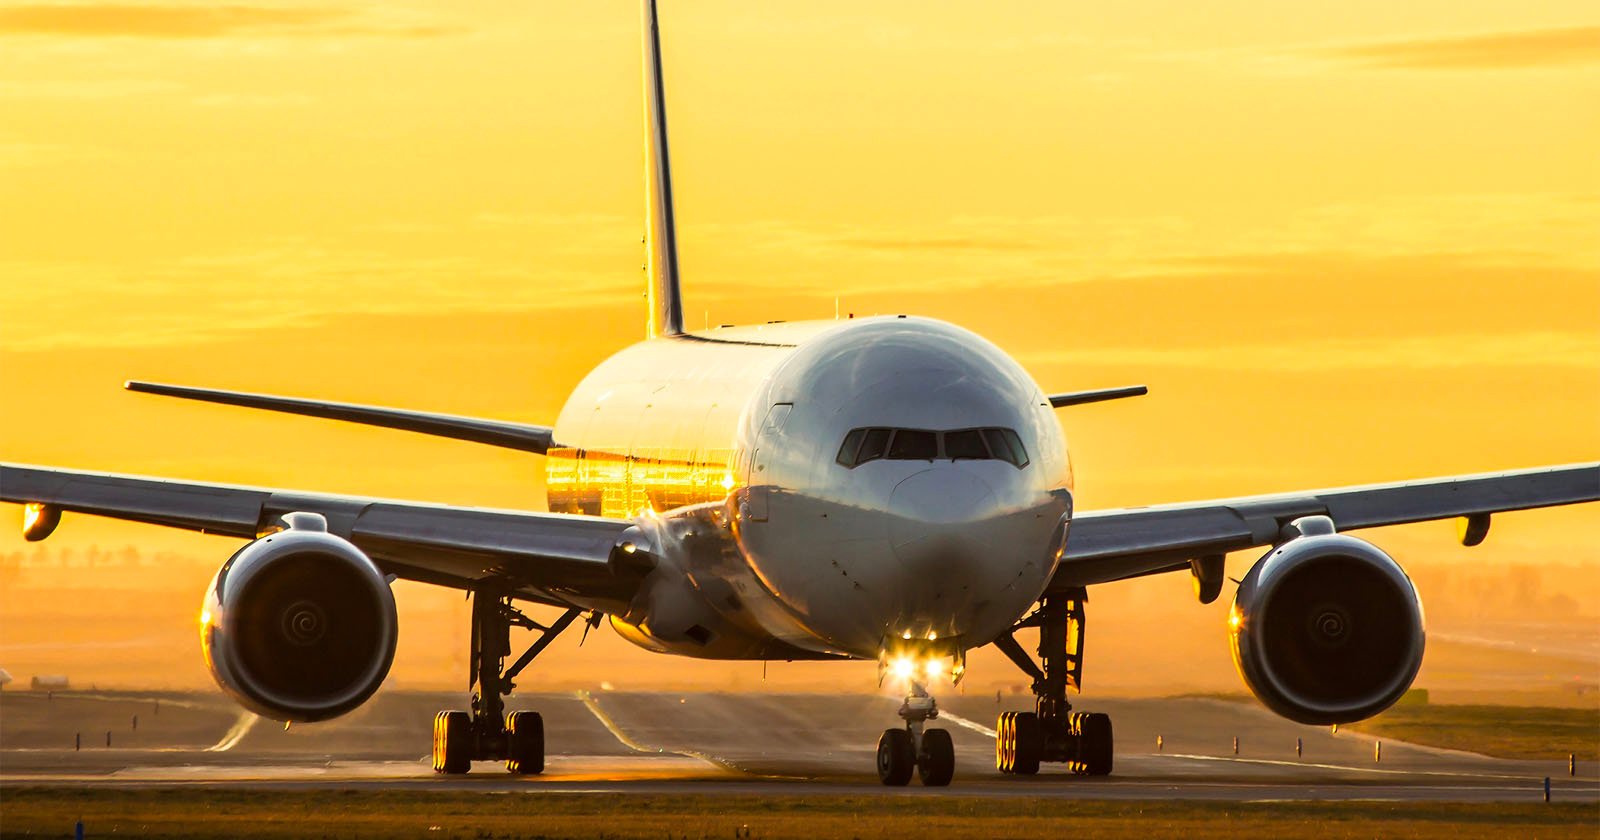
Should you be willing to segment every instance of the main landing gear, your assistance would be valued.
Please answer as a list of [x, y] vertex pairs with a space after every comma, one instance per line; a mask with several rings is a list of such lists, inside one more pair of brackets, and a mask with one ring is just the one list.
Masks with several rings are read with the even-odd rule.
[[938, 716], [937, 703], [919, 681], [913, 681], [910, 691], [898, 713], [905, 721], [905, 728], [886, 730], [880, 739], [877, 750], [877, 769], [882, 784], [890, 786], [906, 786], [915, 770], [925, 786], [936, 787], [949, 786], [954, 774], [954, 747], [949, 731], [938, 728], [924, 729], [925, 722]]
[[[462, 774], [469, 772], [472, 761], [488, 760], [505, 761], [508, 772], [521, 775], [541, 773], [544, 768], [544, 734], [542, 718], [537, 712], [519, 711], [504, 715], [504, 697], [514, 689], [513, 679], [582, 613], [576, 607], [567, 611], [549, 626], [540, 625], [512, 606], [510, 597], [478, 590], [472, 594], [471, 711], [443, 710], [434, 717], [432, 762], [435, 773]], [[514, 626], [541, 631], [540, 637], [503, 673], [504, 660], [511, 654], [510, 628]]]
[[[1080, 690], [1083, 659], [1086, 591], [1081, 587], [1062, 593], [1048, 594], [1041, 599], [1038, 609], [993, 643], [1033, 679], [1032, 690], [1036, 697], [1036, 712], [1003, 712], [996, 726], [996, 764], [1001, 773], [1036, 774], [1042, 762], [1063, 762], [1077, 775], [1105, 776], [1111, 773], [1113, 758], [1113, 732], [1108, 715], [1074, 712], [1066, 698], [1066, 689]], [[1039, 628], [1038, 655], [1044, 667], [1037, 666], [1015, 639], [1016, 630], [1026, 627]]]

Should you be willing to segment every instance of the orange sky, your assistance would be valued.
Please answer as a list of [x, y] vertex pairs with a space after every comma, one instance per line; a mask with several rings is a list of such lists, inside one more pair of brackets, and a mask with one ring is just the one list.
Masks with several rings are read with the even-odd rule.
[[[763, 4], [664, 2], [662, 26], [689, 323], [830, 317], [834, 311], [921, 313], [981, 331], [1018, 357], [1048, 391], [1148, 382], [1149, 398], [1063, 412], [1087, 509], [1596, 459], [1600, 454], [1600, 22], [1590, 3], [1382, 2], [1296, 3], [867, 3]], [[7, 460], [453, 502], [537, 507], [537, 459], [482, 447], [121, 393], [117, 384], [132, 377], [552, 422], [568, 389], [597, 360], [642, 335], [642, 197], [637, 5], [617, 3], [0, 5], [0, 456]], [[1483, 549], [1452, 549], [1447, 523], [1374, 535], [1397, 555], [1488, 564], [1525, 558], [1600, 561], [1600, 512], [1593, 507], [1502, 517]], [[54, 547], [130, 544], [225, 558], [229, 541], [68, 517]], [[1174, 609], [1195, 609], [1174, 581]], [[7, 528], [0, 554], [23, 546]]]

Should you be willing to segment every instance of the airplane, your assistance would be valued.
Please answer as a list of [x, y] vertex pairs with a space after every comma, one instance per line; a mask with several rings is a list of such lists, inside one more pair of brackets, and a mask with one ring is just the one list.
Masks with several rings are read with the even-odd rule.
[[[1072, 467], [1056, 409], [1145, 394], [1144, 386], [1049, 394], [996, 345], [954, 324], [906, 315], [686, 331], [683, 322], [656, 2], [643, 2], [648, 335], [600, 364], [575, 388], [553, 426], [135, 381], [125, 387], [139, 392], [386, 427], [543, 455], [550, 511], [486, 509], [0, 463], [0, 500], [22, 504], [24, 537], [46, 539], [67, 511], [244, 538], [207, 587], [200, 621], [204, 654], [217, 683], [247, 709], [282, 722], [326, 721], [362, 705], [383, 683], [395, 651], [399, 625], [391, 583], [403, 578], [471, 593], [471, 709], [441, 711], [434, 719], [432, 769], [442, 774], [468, 773], [473, 761], [502, 761], [514, 775], [543, 771], [546, 732], [536, 711], [505, 712], [505, 699], [525, 670], [565, 629], [607, 621], [624, 639], [656, 653], [724, 660], [867, 660], [907, 689], [897, 723], [879, 738], [875, 766], [883, 785], [950, 785], [955, 753], [929, 686], [962, 678], [968, 651], [992, 644], [1031, 678], [1036, 710], [1001, 715], [995, 741], [999, 772], [1034, 775], [1046, 761], [1092, 777], [1113, 771], [1113, 729], [1108, 715], [1075, 711], [1066, 695], [1081, 688], [1087, 588], [1149, 574], [1188, 573], [1202, 604], [1220, 596], [1226, 552], [1264, 551], [1238, 585], [1228, 619], [1233, 658], [1248, 689], [1277, 714], [1305, 724], [1351, 723], [1385, 710], [1409, 688], [1421, 664], [1426, 639], [1418, 593], [1400, 564], [1352, 530], [1457, 517], [1464, 545], [1482, 543], [1495, 513], [1600, 500], [1600, 462], [1118, 510], [1075, 510]], [[532, 620], [523, 603], [563, 609], [549, 625]], [[513, 661], [511, 627], [538, 634]], [[1037, 658], [1021, 646], [1018, 631], [1038, 630]]]

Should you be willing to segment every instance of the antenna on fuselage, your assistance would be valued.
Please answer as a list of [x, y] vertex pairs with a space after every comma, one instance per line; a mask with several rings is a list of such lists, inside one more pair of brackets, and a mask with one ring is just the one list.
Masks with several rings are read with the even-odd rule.
[[647, 134], [645, 149], [645, 169], [647, 222], [646, 247], [647, 299], [649, 310], [647, 333], [649, 337], [680, 335], [684, 332], [678, 271], [676, 234], [673, 207], [657, 12], [655, 0], [643, 0], [644, 34], [644, 112]]

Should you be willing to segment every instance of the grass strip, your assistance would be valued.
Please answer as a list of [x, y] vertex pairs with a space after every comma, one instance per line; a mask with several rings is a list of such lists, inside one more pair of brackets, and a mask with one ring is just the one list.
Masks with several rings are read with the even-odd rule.
[[473, 792], [257, 791], [174, 788], [115, 790], [84, 788], [13, 788], [4, 790], [0, 837], [69, 836], [76, 821], [82, 818], [89, 836], [288, 838], [594, 838], [818, 838], [1037, 838], [1070, 834], [1110, 838], [1182, 836], [1189, 840], [1248, 837], [1379, 837], [1414, 838], [1595, 837], [1600, 811], [1593, 803], [1292, 802], [1282, 803], [1042, 800], [948, 796], [585, 795], [537, 792], [496, 796]]
[[1368, 734], [1432, 746], [1476, 752], [1503, 758], [1565, 760], [1570, 752], [1583, 761], [1600, 760], [1600, 708], [1517, 707], [1482, 705], [1397, 705], [1379, 716], [1347, 727]]

